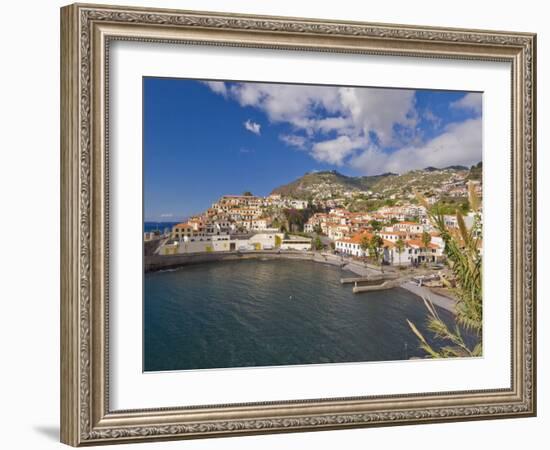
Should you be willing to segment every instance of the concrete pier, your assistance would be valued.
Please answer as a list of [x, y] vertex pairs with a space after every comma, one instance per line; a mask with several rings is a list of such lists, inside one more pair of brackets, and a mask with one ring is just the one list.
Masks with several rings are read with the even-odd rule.
[[348, 284], [362, 282], [370, 281], [372, 279], [368, 277], [350, 277], [348, 278], [341, 278], [340, 281], [341, 284]]
[[389, 289], [390, 289], [396, 286], [394, 284], [389, 282], [390, 281], [385, 281], [381, 283], [364, 286], [354, 286], [352, 292], [355, 293], [359, 293], [377, 291]]
[[393, 275], [373, 275], [368, 277], [349, 277], [340, 279], [341, 284], [353, 284], [362, 283], [371, 284], [373, 283], [378, 284], [382, 281], [390, 280], [394, 280], [398, 278], [397, 276]]

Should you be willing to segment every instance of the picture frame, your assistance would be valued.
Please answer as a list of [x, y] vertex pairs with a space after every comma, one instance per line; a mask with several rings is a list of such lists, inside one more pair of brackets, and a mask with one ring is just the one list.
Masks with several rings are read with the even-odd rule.
[[[536, 49], [536, 35], [529, 33], [441, 28], [234, 14], [75, 4], [61, 8], [61, 442], [74, 446], [320, 430], [534, 416], [536, 412]], [[121, 41], [281, 50], [453, 60], [507, 62], [511, 68], [511, 206], [511, 329], [510, 386], [505, 388], [379, 395], [274, 401], [240, 402], [228, 404], [113, 410], [110, 405], [109, 285], [112, 281], [109, 263], [111, 244], [109, 234], [109, 186], [112, 181], [109, 166], [109, 88], [110, 44]]]

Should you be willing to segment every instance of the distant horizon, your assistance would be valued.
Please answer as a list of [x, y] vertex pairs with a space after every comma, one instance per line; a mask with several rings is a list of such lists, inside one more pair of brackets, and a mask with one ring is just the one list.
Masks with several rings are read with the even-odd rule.
[[349, 177], [381, 175], [388, 172], [400, 174], [430, 167], [442, 168], [455, 165], [470, 167], [482, 160], [481, 137], [482, 93], [379, 88], [351, 88], [347, 87], [210, 81], [145, 77], [143, 83], [144, 220], [150, 222], [176, 222], [205, 210], [222, 195], [251, 192], [255, 195], [266, 196], [274, 189], [309, 173], [335, 171]]

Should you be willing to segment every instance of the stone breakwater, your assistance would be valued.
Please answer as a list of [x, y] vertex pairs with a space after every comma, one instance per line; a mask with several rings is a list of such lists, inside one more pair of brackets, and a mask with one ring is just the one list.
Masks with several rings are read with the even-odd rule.
[[353, 268], [349, 268], [340, 258], [333, 255], [323, 254], [314, 252], [296, 251], [265, 251], [252, 251], [248, 252], [238, 251], [207, 253], [194, 253], [174, 255], [146, 255], [144, 259], [144, 268], [145, 272], [149, 272], [176, 268], [190, 265], [207, 263], [212, 262], [254, 259], [268, 259], [273, 260], [280, 259], [307, 260], [341, 267], [345, 265], [347, 270], [354, 271]]

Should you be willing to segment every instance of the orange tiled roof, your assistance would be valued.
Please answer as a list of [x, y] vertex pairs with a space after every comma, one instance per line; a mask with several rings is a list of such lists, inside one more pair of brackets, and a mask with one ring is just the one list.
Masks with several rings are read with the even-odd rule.
[[188, 223], [186, 222], [184, 223], [179, 223], [173, 226], [173, 228], [184, 228], [192, 226]]
[[364, 238], [365, 238], [369, 240], [372, 238], [373, 234], [366, 232], [362, 232], [356, 234], [349, 238], [344, 238], [340, 240], [342, 242], [358, 244], [360, 244]]
[[[421, 248], [424, 248], [424, 245], [422, 241], [420, 240], [413, 239], [411, 240], [407, 240], [406, 243], [408, 245]], [[438, 244], [430, 243], [428, 245], [428, 248], [435, 249], [439, 248]]]

